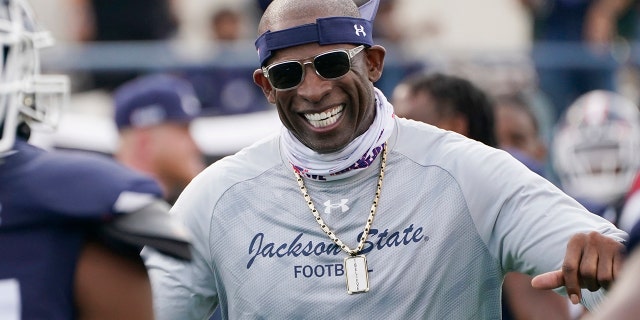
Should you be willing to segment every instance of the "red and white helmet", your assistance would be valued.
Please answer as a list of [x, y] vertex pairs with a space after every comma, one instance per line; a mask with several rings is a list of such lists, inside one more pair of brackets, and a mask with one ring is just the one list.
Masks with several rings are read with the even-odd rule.
[[40, 29], [35, 20], [31, 9], [25, 0], [0, 0], [0, 44], [2, 48], [0, 52], [0, 155], [11, 149], [14, 143], [18, 126], [23, 123], [27, 124], [30, 128], [55, 128], [61, 108], [68, 101], [69, 83], [67, 76], [51, 75], [40, 75], [40, 69], [39, 50], [53, 44], [53, 39], [49, 33]]
[[556, 127], [552, 144], [552, 163], [565, 192], [574, 197], [603, 204], [610, 204], [622, 198], [629, 189], [640, 166], [640, 113], [636, 104], [619, 94], [610, 91], [596, 90], [587, 93], [578, 98], [566, 111]]

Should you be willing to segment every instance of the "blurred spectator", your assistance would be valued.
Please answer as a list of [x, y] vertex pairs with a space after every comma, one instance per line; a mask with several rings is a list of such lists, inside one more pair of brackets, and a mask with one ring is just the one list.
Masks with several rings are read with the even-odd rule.
[[240, 114], [270, 109], [271, 105], [264, 101], [262, 91], [253, 82], [252, 75], [255, 68], [254, 63], [255, 55], [250, 56], [251, 63], [246, 62], [244, 42], [247, 37], [247, 26], [251, 16], [245, 12], [246, 8], [238, 4], [221, 4], [211, 10], [209, 17], [209, 39], [211, 51], [206, 52], [209, 58], [203, 63], [184, 68], [178, 71], [183, 77], [191, 82], [202, 105], [202, 116], [210, 116]]
[[[174, 36], [177, 30], [177, 19], [175, 14], [173, 0], [70, 0], [73, 1], [82, 22], [80, 26], [79, 40], [87, 42], [140, 41], [165, 40]], [[85, 90], [98, 88], [110, 91], [125, 82], [141, 75], [144, 71], [132, 70], [123, 70], [121, 71], [96, 71], [91, 74], [91, 85]]]
[[640, 121], [638, 108], [634, 103], [621, 95], [610, 91], [596, 90], [584, 94], [568, 107], [557, 126], [552, 145], [552, 159], [553, 167], [565, 192], [574, 197], [592, 212], [602, 216], [617, 224], [626, 195], [640, 166]]
[[495, 147], [496, 143], [494, 131], [493, 102], [487, 94], [469, 81], [465, 79], [440, 73], [420, 74], [412, 75], [398, 85], [394, 91], [393, 100], [396, 115], [407, 118], [428, 123], [446, 130], [450, 130]]
[[378, 10], [374, 22], [373, 35], [376, 40], [386, 44], [399, 44], [403, 39], [405, 35], [398, 27], [396, 20], [396, 9], [398, 0], [380, 0]]
[[264, 101], [262, 91], [253, 82], [251, 75], [255, 68], [247, 66], [246, 65], [218, 65], [191, 67], [180, 71], [181, 76], [191, 82], [200, 101], [202, 106], [202, 116], [213, 116], [239, 114], [269, 110], [273, 106]]
[[[605, 218], [621, 227], [624, 215], [621, 215], [626, 201], [625, 197], [630, 191], [634, 178], [640, 167], [640, 114], [636, 105], [625, 97], [615, 92], [603, 90], [594, 90], [580, 96], [563, 113], [555, 129], [552, 142], [551, 157], [554, 171], [560, 181], [561, 188], [585, 206], [588, 210]], [[633, 222], [630, 222], [625, 231], [630, 231]]]
[[[559, 178], [562, 189], [581, 203], [590, 211], [607, 219], [620, 227], [624, 218], [623, 210], [626, 206], [626, 195], [631, 192], [633, 180], [640, 167], [640, 113], [636, 104], [618, 93], [604, 90], [594, 90], [581, 95], [563, 112], [553, 135], [551, 158], [554, 169]], [[615, 304], [621, 302], [619, 297], [612, 303], [603, 304], [605, 311], [602, 315], [617, 315], [607, 319], [627, 319], [616, 316], [630, 310], [624, 306]], [[629, 222], [626, 230], [633, 236], [633, 222]], [[617, 282], [624, 281], [622, 277]], [[639, 228], [634, 232], [640, 232]], [[629, 214], [628, 219], [633, 215]]]
[[243, 35], [243, 25], [244, 15], [237, 9], [230, 7], [223, 7], [211, 13], [210, 26], [213, 39], [217, 41], [235, 41], [241, 39]]
[[161, 191], [157, 183], [103, 156], [55, 150], [47, 151], [36, 146], [30, 141], [32, 130], [56, 128], [61, 107], [65, 107], [69, 90], [67, 77], [40, 74], [39, 48], [52, 41], [34, 18], [27, 2], [20, 0], [0, 1], [0, 42], [4, 48], [3, 63], [0, 73], [0, 82], [3, 89], [0, 113], [0, 320], [29, 319], [153, 319], [151, 287], [146, 269], [139, 255], [144, 244], [181, 259], [190, 259], [190, 248], [187, 231], [168, 214], [169, 207], [161, 198]]
[[[460, 77], [438, 73], [432, 74], [419, 74], [411, 76], [399, 84], [392, 97], [392, 102], [397, 116], [403, 117], [431, 124], [444, 129], [454, 131], [493, 147], [497, 147], [500, 141], [507, 146], [507, 139], [497, 140], [494, 116], [494, 100], [484, 91], [468, 80]], [[503, 319], [518, 319], [544, 317], [546, 319], [569, 319], [569, 311], [567, 299], [553, 292], [534, 289], [530, 284], [532, 277], [528, 275], [511, 272], [505, 278], [503, 289]]]
[[186, 185], [205, 167], [204, 157], [190, 134], [189, 124], [200, 113], [200, 105], [190, 84], [185, 80], [165, 74], [152, 74], [135, 79], [122, 85], [114, 92], [115, 110], [115, 121], [120, 133], [120, 143], [115, 156], [120, 161], [130, 167], [150, 175], [156, 179], [162, 186], [166, 200], [173, 204]]
[[633, 0], [520, 0], [532, 13], [534, 24], [534, 42], [552, 45], [565, 44], [576, 45], [563, 53], [572, 61], [580, 62], [576, 64], [554, 63], [549, 59], [544, 60], [552, 63], [546, 64], [539, 63], [537, 67], [540, 89], [549, 96], [551, 102], [554, 107], [556, 120], [578, 96], [593, 90], [615, 90], [618, 86], [616, 79], [619, 61], [615, 60], [615, 43], [620, 37], [619, 21], [629, 10]]
[[533, 111], [525, 97], [521, 95], [509, 95], [496, 97], [494, 109], [495, 121], [495, 128], [498, 147], [510, 153], [533, 171], [546, 178], [545, 167], [547, 156], [547, 148], [541, 134], [537, 119]]
[[170, 38], [177, 30], [177, 23], [173, 8], [172, 0], [73, 0], [78, 8], [83, 8], [85, 15], [84, 37], [78, 40], [89, 41], [139, 41]]

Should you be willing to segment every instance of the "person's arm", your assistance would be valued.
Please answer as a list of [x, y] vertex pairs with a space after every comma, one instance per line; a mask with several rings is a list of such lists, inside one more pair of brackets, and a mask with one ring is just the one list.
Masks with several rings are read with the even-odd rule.
[[205, 319], [213, 313], [218, 304], [217, 283], [214, 278], [215, 269], [211, 260], [210, 228], [214, 205], [218, 195], [223, 193], [217, 189], [225, 190], [224, 181], [218, 178], [213, 178], [205, 172], [191, 182], [171, 209], [174, 213], [173, 216], [179, 218], [190, 233], [192, 241], [192, 257], [191, 261], [178, 260], [147, 245], [141, 253], [149, 274], [152, 285], [155, 315], [159, 319]]
[[154, 319], [152, 293], [150, 281], [146, 268], [139, 254], [142, 247], [146, 245], [182, 261], [188, 261], [191, 257], [189, 235], [179, 222], [169, 215], [169, 205], [160, 199], [155, 199], [133, 211], [117, 216], [110, 221], [100, 225], [96, 233], [91, 235], [91, 239], [82, 250], [77, 266], [75, 277], [75, 295], [79, 318], [84, 320], [117, 319]]
[[[595, 308], [603, 296], [603, 292], [580, 292], [581, 287], [594, 291], [601, 287], [606, 288], [617, 275], [623, 255], [624, 246], [621, 242], [628, 238], [628, 234], [616, 228], [611, 222], [589, 212], [574, 199], [568, 196], [547, 180], [532, 172], [503, 151], [475, 152], [487, 146], [469, 143], [467, 151], [474, 156], [466, 158], [464, 163], [451, 163], [465, 169], [464, 174], [457, 177], [480, 235], [486, 238], [489, 250], [501, 259], [504, 269], [538, 276], [532, 280], [534, 287], [550, 289], [562, 287], [557, 293], [566, 292], [575, 304], [580, 300], [587, 309]], [[482, 192], [477, 192], [477, 181], [486, 181], [487, 176], [491, 177], [491, 183], [482, 188]]]
[[73, 11], [72, 17], [75, 19], [69, 22], [74, 25], [72, 38], [73, 40], [82, 42], [94, 40], [96, 32], [95, 19], [93, 12], [93, 6], [90, 0], [68, 0], [70, 4], [70, 7]]
[[583, 34], [585, 41], [593, 45], [603, 45], [613, 40], [617, 32], [617, 20], [629, 7], [633, 1], [627, 0], [598, 0], [592, 2], [585, 16], [585, 18]]
[[546, 291], [535, 289], [530, 285], [532, 277], [526, 274], [511, 272], [506, 275], [503, 288], [505, 298], [510, 311], [515, 319], [534, 319], [557, 320], [567, 320], [571, 318], [567, 301], [567, 298], [552, 291]]
[[84, 246], [79, 259], [75, 275], [75, 296], [78, 312], [78, 319], [87, 320], [114, 319], [129, 320], [137, 320], [154, 319], [153, 313], [151, 287], [144, 264], [140, 258], [120, 255], [95, 242], [89, 242]]

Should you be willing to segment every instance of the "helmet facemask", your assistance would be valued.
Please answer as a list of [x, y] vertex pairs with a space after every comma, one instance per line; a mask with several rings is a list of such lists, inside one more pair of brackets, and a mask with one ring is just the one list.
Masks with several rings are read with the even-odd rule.
[[569, 194], [577, 198], [603, 204], [613, 204], [625, 195], [640, 167], [640, 121], [638, 109], [632, 102], [614, 92], [594, 91], [577, 100], [567, 111], [566, 115], [560, 122], [554, 135], [553, 152], [553, 165], [557, 172], [564, 190]]
[[0, 134], [0, 154], [8, 151], [13, 147], [18, 127], [24, 123], [31, 129], [38, 130], [54, 130], [57, 125], [62, 108], [68, 102], [69, 88], [69, 82], [67, 76], [55, 75], [40, 75], [40, 69], [39, 50], [53, 44], [53, 40], [49, 33], [37, 29], [28, 6], [20, 0], [1, 1], [0, 12], [0, 43], [2, 47], [0, 61], [0, 119], [3, 128]]

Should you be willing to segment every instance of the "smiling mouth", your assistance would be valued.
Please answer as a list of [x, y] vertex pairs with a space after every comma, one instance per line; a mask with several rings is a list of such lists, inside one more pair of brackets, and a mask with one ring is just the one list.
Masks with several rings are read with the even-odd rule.
[[320, 128], [329, 126], [337, 122], [337, 120], [341, 117], [343, 109], [344, 109], [344, 105], [340, 105], [325, 112], [304, 114], [305, 117], [312, 126], [316, 128]]

